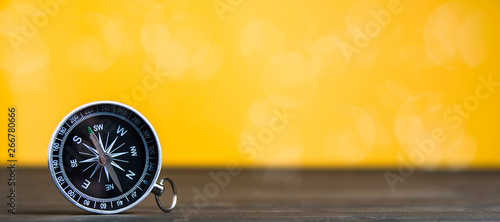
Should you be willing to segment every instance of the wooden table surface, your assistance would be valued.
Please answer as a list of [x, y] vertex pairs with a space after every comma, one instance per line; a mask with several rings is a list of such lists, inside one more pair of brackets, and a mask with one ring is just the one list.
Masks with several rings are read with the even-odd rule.
[[[229, 181], [223, 180], [217, 181], [211, 176], [211, 172], [215, 173], [226, 172], [219, 170], [163, 170], [161, 177], [168, 175], [176, 182], [179, 196], [178, 207], [171, 213], [164, 213], [158, 209], [153, 195], [150, 195], [138, 205], [123, 213], [112, 215], [98, 215], [86, 212], [74, 206], [61, 195], [53, 183], [47, 169], [17, 169], [17, 210], [15, 215], [8, 214], [6, 204], [8, 192], [6, 188], [7, 175], [4, 168], [1, 175], [2, 181], [2, 203], [0, 220], [7, 221], [42, 220], [49, 221], [93, 221], [105, 219], [111, 221], [203, 221], [265, 220], [269, 221], [316, 220], [349, 220], [442, 221], [473, 220], [477, 221], [494, 220], [500, 221], [500, 172], [477, 171], [459, 172], [416, 172], [405, 179], [404, 183], [396, 183], [394, 193], [390, 189], [384, 176], [384, 171], [312, 171], [290, 170], [248, 170], [229, 176]], [[168, 195], [163, 201], [168, 201]]]

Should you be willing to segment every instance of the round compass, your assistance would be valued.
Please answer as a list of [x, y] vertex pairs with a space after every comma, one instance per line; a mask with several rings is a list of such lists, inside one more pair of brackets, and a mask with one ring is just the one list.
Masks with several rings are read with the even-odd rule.
[[[91, 212], [105, 214], [117, 213], [127, 210], [139, 203], [151, 192], [157, 195], [156, 199], [160, 208], [166, 212], [171, 211], [176, 205], [176, 189], [171, 179], [165, 177], [159, 184], [155, 184], [161, 169], [161, 148], [157, 135], [150, 123], [139, 112], [128, 106], [120, 103], [108, 101], [101, 101], [83, 105], [69, 113], [60, 123], [55, 130], [51, 139], [48, 152], [49, 168], [54, 182], [62, 194], [71, 202], [78, 207]], [[163, 208], [158, 197], [164, 192], [163, 180], [169, 181], [174, 191], [174, 198], [169, 209]]]

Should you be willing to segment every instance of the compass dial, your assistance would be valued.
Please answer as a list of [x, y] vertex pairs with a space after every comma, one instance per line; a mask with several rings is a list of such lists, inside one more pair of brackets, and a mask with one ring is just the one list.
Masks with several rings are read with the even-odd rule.
[[84, 105], [78, 108], [65, 117], [56, 129], [50, 142], [48, 156], [49, 166], [54, 182], [64, 196], [71, 202], [82, 209], [93, 212], [106, 214], [121, 212], [130, 208], [137, 204], [149, 194], [159, 174], [161, 165], [161, 150], [158, 139], [154, 130], [148, 121], [139, 113], [131, 107], [116, 102], [102, 101]]

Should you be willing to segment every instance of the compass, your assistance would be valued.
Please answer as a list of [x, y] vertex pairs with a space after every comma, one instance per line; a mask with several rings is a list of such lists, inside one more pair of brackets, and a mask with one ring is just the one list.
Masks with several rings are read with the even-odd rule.
[[[158, 205], [164, 212], [170, 212], [175, 206], [177, 198], [176, 188], [172, 180], [168, 178], [164, 178], [157, 183], [161, 168], [161, 147], [157, 136], [152, 126], [143, 115], [134, 109], [124, 104], [110, 101], [101, 101], [85, 104], [70, 112], [59, 124], [51, 137], [48, 153], [49, 168], [54, 182], [61, 193], [72, 203], [81, 209], [100, 214], [110, 214], [122, 212], [131, 208], [140, 202], [151, 192], [155, 194]], [[166, 179], [169, 182], [174, 193], [171, 207], [167, 209], [162, 206], [159, 197], [164, 191], [163, 183]]]

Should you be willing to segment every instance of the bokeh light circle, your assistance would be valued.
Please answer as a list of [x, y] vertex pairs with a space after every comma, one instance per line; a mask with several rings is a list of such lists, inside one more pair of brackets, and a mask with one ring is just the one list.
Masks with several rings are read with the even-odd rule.
[[310, 63], [304, 56], [294, 53], [289, 53], [285, 54], [281, 54], [273, 58], [269, 63], [264, 71], [263, 80], [263, 88], [270, 99], [277, 104], [287, 106], [292, 106], [292, 107], [301, 105], [308, 101], [315, 91], [317, 84], [317, 77], [315, 72], [314, 72]]

